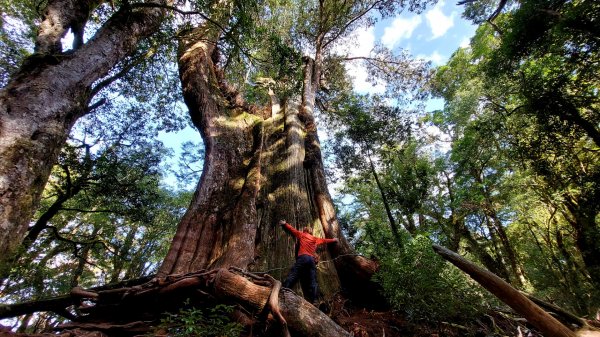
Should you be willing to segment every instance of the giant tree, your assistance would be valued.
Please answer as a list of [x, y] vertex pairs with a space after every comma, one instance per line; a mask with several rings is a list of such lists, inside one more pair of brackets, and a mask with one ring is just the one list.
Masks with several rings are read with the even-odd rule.
[[[235, 58], [227, 52], [237, 50], [219, 40], [226, 27], [240, 27], [240, 20], [216, 11], [211, 20], [181, 34], [178, 61], [184, 96], [193, 121], [202, 134], [205, 146], [204, 170], [194, 199], [180, 224], [169, 253], [158, 275], [187, 272], [206, 268], [233, 266], [259, 271], [283, 268], [290, 264], [294, 253], [293, 242], [273, 225], [282, 217], [295, 224], [312, 226], [319, 235], [340, 239], [340, 243], [322, 256], [326, 261], [333, 257], [335, 263], [320, 264], [320, 289], [326, 297], [340, 289], [340, 280], [351, 289], [367, 280], [375, 268], [374, 263], [355, 255], [341, 232], [327, 187], [315, 117], [315, 100], [325, 76], [325, 67], [333, 56], [333, 46], [353, 29], [370, 21], [376, 10], [385, 16], [400, 9], [398, 3], [385, 1], [362, 2], [308, 1], [301, 4], [305, 8], [270, 8], [259, 13], [268, 26], [284, 26], [292, 32], [278, 38], [311, 51], [302, 57], [295, 50], [296, 68], [287, 73], [281, 71], [266, 73], [270, 79], [265, 80], [270, 102], [265, 108], [244, 102], [243, 86], [227, 84], [229, 59]], [[281, 10], [297, 11], [293, 21], [277, 22], [272, 13]], [[410, 5], [416, 8], [419, 4], [415, 2]]]

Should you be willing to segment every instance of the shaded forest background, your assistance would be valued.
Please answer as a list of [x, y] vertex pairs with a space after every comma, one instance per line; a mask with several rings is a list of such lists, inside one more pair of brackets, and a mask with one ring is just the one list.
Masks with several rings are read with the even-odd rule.
[[[597, 1], [463, 1], [463, 16], [479, 26], [468, 47], [458, 49], [444, 66], [434, 67], [405, 53], [398, 54], [377, 45], [369, 58], [352, 59], [335, 49], [324, 54], [314, 108], [320, 130], [328, 130], [323, 146], [328, 182], [340, 187], [335, 204], [342, 231], [358, 253], [380, 263], [375, 278], [391, 308], [412, 324], [429, 326], [454, 325], [468, 330], [512, 334], [516, 331], [493, 331], [492, 311], [512, 318], [517, 317], [456, 268], [442, 260], [431, 248], [432, 243], [448, 247], [503, 278], [517, 288], [583, 317], [595, 318], [600, 307], [600, 144], [599, 57], [600, 5]], [[177, 61], [177, 38], [201, 22], [221, 29], [219, 61], [224, 77], [249, 104], [272, 105], [273, 91], [288, 97], [302, 85], [303, 52], [312, 52], [309, 37], [315, 32], [308, 1], [235, 2], [227, 25], [219, 24], [218, 2], [199, 2], [168, 5], [161, 26], [97, 82], [85, 113], [75, 122], [44, 187], [39, 204], [24, 237], [13, 236], [14, 247], [0, 265], [0, 292], [4, 305], [65, 294], [75, 287], [86, 288], [153, 275], [158, 271], [195, 191], [188, 186], [197, 184], [205, 154], [200, 140], [184, 144], [180, 159], [174, 157], [157, 138], [158, 132], [174, 132], [192, 124], [183, 105]], [[4, 87], [35, 63], [57, 63], [72, 51], [57, 49], [48, 55], [40, 52], [38, 28], [46, 3], [27, 0], [2, 0], [0, 40], [0, 83]], [[355, 94], [345, 67], [349, 62], [363, 62], [369, 71], [371, 81], [386, 84], [386, 92], [380, 95]], [[368, 4], [380, 12], [350, 23], [332, 21], [334, 39], [351, 36], [351, 28], [367, 26], [401, 8], [396, 2], [376, 1]], [[35, 313], [3, 322], [17, 332], [42, 333], [65, 319], [50, 313]], [[137, 3], [119, 2], [90, 4], [85, 38], [92, 36], [117, 11]], [[442, 98], [443, 110], [425, 111], [425, 101], [431, 98]], [[185, 188], [172, 189], [160, 182], [168, 175], [176, 177]], [[332, 14], [341, 8], [336, 0], [318, 2]], [[412, 1], [405, 10], [421, 11], [432, 3]], [[267, 271], [280, 277], [289, 269], [288, 263]], [[166, 159], [180, 160], [176, 170], [169, 168]], [[228, 326], [229, 333], [239, 333], [236, 327]]]

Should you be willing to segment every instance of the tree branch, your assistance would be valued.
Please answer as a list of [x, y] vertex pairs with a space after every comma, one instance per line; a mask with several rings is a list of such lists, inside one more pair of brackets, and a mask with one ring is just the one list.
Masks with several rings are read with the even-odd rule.
[[352, 24], [360, 19], [370, 12], [375, 6], [381, 2], [382, 1], [375, 1], [372, 5], [361, 12], [360, 12], [353, 18], [349, 20], [348, 21], [339, 31], [326, 41], [323, 44], [322, 48], [324, 49], [329, 44], [334, 41], [346, 31]]
[[209, 22], [218, 27], [223, 33], [227, 33], [224, 27], [217, 22], [213, 20], [205, 14], [201, 12], [197, 11], [187, 11], [181, 10], [176, 7], [167, 5], [152, 3], [134, 3], [136, 4], [131, 4], [131, 8], [142, 7], [156, 7], [171, 10], [180, 14], [185, 15], [198, 15]]

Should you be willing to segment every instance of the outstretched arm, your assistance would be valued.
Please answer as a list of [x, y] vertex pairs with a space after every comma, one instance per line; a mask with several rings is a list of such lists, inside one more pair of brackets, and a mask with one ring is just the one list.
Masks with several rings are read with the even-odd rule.
[[317, 241], [317, 245], [329, 243], [335, 242], [336, 244], [339, 241], [338, 238], [329, 239], [325, 238], [318, 238]]
[[298, 238], [300, 238], [301, 234], [302, 233], [294, 228], [284, 220], [280, 220], [279, 223], [279, 225], [281, 225], [283, 229], [287, 231], [294, 236]]

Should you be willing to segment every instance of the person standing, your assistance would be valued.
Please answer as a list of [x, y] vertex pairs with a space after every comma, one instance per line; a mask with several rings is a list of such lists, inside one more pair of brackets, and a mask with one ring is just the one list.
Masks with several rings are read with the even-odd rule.
[[317, 258], [316, 251], [318, 245], [329, 243], [338, 242], [338, 238], [330, 239], [318, 238], [312, 235], [311, 227], [305, 226], [302, 231], [298, 231], [284, 220], [280, 220], [279, 223], [283, 229], [295, 237], [299, 240], [299, 248], [295, 262], [283, 283], [283, 287], [290, 288], [300, 279], [308, 278], [310, 284], [308, 284], [308, 294], [306, 294], [307, 299], [311, 304], [316, 300], [317, 294], [316, 263]]

